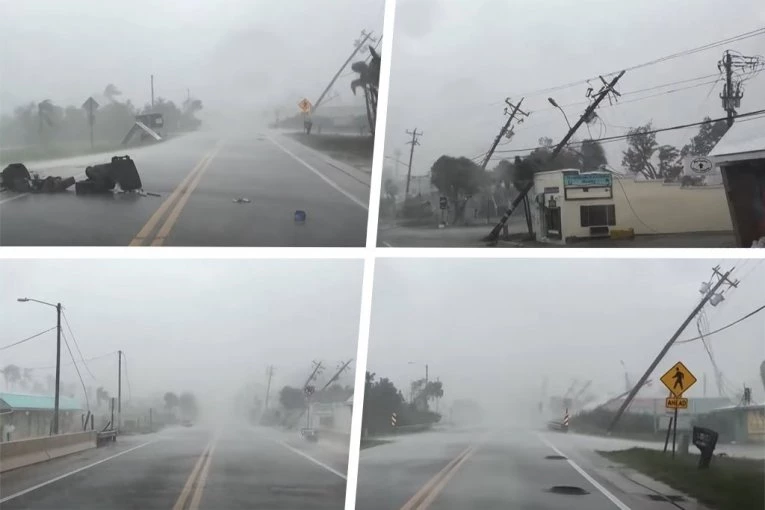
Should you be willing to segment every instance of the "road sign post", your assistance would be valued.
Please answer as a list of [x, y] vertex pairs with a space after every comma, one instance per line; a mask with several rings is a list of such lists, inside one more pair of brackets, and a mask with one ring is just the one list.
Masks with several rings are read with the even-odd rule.
[[94, 97], [90, 97], [83, 103], [82, 108], [86, 110], [88, 114], [88, 119], [90, 131], [90, 141], [91, 149], [93, 149], [94, 144], [93, 139], [94, 114], [99, 105], [93, 98]]
[[683, 393], [696, 383], [697, 379], [683, 363], [679, 361], [659, 378], [670, 392], [670, 396], [665, 400], [665, 407], [674, 409], [673, 423], [669, 424], [673, 427], [672, 450], [672, 457], [675, 458], [678, 414], [678, 408], [687, 409], [688, 405], [688, 399], [682, 397]]

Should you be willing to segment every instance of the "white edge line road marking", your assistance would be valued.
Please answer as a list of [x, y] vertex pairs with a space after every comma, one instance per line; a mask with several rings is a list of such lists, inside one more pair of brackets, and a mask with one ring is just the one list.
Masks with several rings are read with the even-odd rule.
[[338, 471], [326, 464], [295, 448], [291, 446], [285, 442], [280, 440], [275, 440], [271, 439], [271, 440], [297, 454], [316, 464], [321, 467], [343, 479], [347, 481], [347, 477], [342, 473]]
[[537, 434], [539, 439], [558, 454], [566, 458], [567, 462], [583, 477], [606, 497], [616, 506], [621, 510], [631, 510], [630, 507], [625, 504], [598, 482], [565, 454], [557, 448], [540, 434]]
[[49, 480], [28, 488], [4, 498], [0, 499], [0, 503], [4, 503], [11, 500], [36, 490], [50, 484], [90, 468], [115, 458], [133, 451], [140, 448], [156, 442], [156, 439], [131, 448], [95, 462], [58, 476]]
[[[6, 199], [2, 200], [0, 200], [0, 205], [7, 203], [12, 201], [32, 194], [33, 193], [26, 192], [28, 193], [23, 193], [18, 195], [14, 195]], [[75, 180], [80, 180], [85, 177], [86, 177], [84, 173], [82, 173], [75, 176], [74, 175]]]
[[326, 176], [278, 142], [271, 137], [267, 137], [268, 140], [294, 159], [310, 170], [334, 189], [342, 194], [359, 206], [368, 211], [368, 204], [366, 204], [342, 188], [337, 184]]

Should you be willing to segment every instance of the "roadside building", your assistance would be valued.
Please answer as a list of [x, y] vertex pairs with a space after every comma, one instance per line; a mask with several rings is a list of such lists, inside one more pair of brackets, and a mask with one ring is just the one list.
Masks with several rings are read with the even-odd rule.
[[709, 157], [722, 173], [729, 214], [738, 247], [751, 247], [755, 242], [765, 246], [765, 116], [738, 120], [726, 133], [710, 153]]
[[697, 417], [694, 421], [695, 425], [709, 428], [718, 432], [720, 442], [753, 443], [765, 443], [765, 404], [753, 404], [749, 405], [727, 406], [714, 409]]
[[652, 234], [673, 234], [703, 232], [732, 232], [732, 226], [722, 185], [684, 186], [679, 183], [666, 183], [662, 181], [643, 181], [610, 172], [582, 172], [576, 168], [535, 173], [533, 189], [530, 193], [532, 220], [537, 240], [552, 244], [564, 244], [584, 239], [618, 237], [626, 233], [637, 235]]
[[351, 418], [353, 406], [353, 395], [345, 401], [329, 403], [312, 403], [310, 406], [310, 417], [309, 419], [310, 427], [319, 430], [320, 434], [328, 435], [349, 435], [351, 428]]
[[[0, 429], [2, 433], [1, 441], [15, 440], [46, 436], [51, 435], [54, 412], [54, 396], [47, 396], [0, 393]], [[73, 398], [60, 396], [59, 403], [59, 433], [82, 431], [82, 418], [85, 413], [79, 401]]]

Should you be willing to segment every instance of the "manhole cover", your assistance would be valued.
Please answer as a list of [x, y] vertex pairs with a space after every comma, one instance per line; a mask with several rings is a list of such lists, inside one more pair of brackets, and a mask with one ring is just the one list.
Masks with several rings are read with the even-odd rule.
[[683, 496], [675, 495], [668, 495], [666, 496], [658, 494], [648, 494], [648, 498], [655, 501], [666, 501], [668, 500], [674, 502], [684, 502], [685, 500]]
[[558, 494], [575, 495], [584, 495], [589, 494], [589, 492], [580, 487], [576, 486], [554, 486], [549, 489], [549, 492]]
[[566, 460], [566, 458], [565, 456], [557, 455], [549, 455], [545, 457], [545, 459], [554, 460]]

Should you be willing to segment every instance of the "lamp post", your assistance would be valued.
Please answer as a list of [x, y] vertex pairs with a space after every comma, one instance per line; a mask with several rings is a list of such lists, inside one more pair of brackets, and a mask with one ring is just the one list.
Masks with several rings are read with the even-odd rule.
[[61, 303], [54, 304], [30, 298], [18, 298], [17, 302], [33, 302], [49, 306], [56, 308], [57, 314], [57, 336], [56, 359], [55, 393], [54, 400], [53, 434], [59, 434], [59, 404], [60, 382], [61, 333], [61, 313], [62, 307]]
[[564, 110], [560, 107], [554, 99], [550, 97], [548, 97], [548, 101], [551, 105], [560, 110], [563, 115], [566, 122], [570, 130], [572, 129], [569, 121], [566, 115]]

